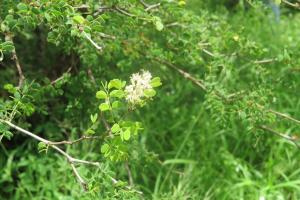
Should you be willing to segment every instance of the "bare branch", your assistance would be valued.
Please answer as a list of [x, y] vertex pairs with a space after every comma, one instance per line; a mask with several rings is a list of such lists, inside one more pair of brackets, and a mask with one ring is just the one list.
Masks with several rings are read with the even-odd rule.
[[158, 7], [162, 4], [160, 3], [150, 5], [145, 2], [144, 0], [140, 0], [139, 2], [144, 6], [145, 10], [145, 11], [149, 11]]
[[257, 60], [252, 63], [257, 64], [263, 64], [270, 63], [276, 61], [276, 59], [272, 59], [274, 58], [270, 59], [258, 60]]
[[84, 190], [87, 191], [87, 184], [86, 183], [80, 175], [77, 170], [74, 164], [72, 163], [70, 163], [71, 166], [74, 173], [74, 174], [78, 180], [78, 181], [81, 185]]
[[202, 49], [203, 52], [211, 56], [212, 57], [216, 57], [213, 53], [205, 49]]
[[259, 126], [260, 129], [267, 131], [283, 138], [293, 143], [294, 143], [294, 145], [298, 147], [299, 149], [300, 147], [300, 146], [297, 142], [297, 138], [296, 140], [295, 138], [283, 133], [278, 132], [266, 126]]
[[203, 81], [199, 80], [198, 79], [194, 77], [190, 74], [177, 67], [173, 64], [164, 60], [157, 58], [152, 58], [157, 62], [163, 64], [169, 67], [174, 69], [183, 76], [187, 79], [191, 80], [192, 82], [198, 86], [203, 90], [207, 92], [208, 90], [206, 86], [204, 85]]
[[103, 38], [115, 40], [117, 38], [115, 36], [104, 33], [100, 32], [97, 34], [101, 35], [99, 36]]
[[298, 3], [292, 3], [286, 0], [282, 0], [282, 2], [294, 8], [299, 9], [300, 9], [300, 4]]
[[157, 8], [162, 4], [158, 3], [156, 4], [150, 5], [144, 10], [148, 12], [149, 11], [153, 9]]
[[82, 32], [84, 37], [98, 50], [101, 51], [103, 50], [103, 47], [99, 46], [96, 42], [95, 43], [87, 33], [83, 31], [84, 32]]
[[[18, 73], [19, 76], [19, 80], [18, 87], [21, 87], [22, 86], [25, 79], [25, 77], [23, 73], [22, 68], [19, 61], [16, 51], [15, 47], [12, 51], [12, 60], [14, 60]], [[8, 41], [12, 42], [14, 45], [13, 36], [9, 34], [6, 34], [5, 36], [5, 40]]]
[[125, 164], [125, 166], [128, 176], [130, 186], [133, 187], [134, 185], [133, 177], [132, 176], [131, 169], [130, 169], [128, 161], [126, 161]]
[[288, 115], [289, 114], [281, 113], [280, 112], [270, 109], [267, 110], [267, 111], [272, 113], [282, 118], [284, 118], [292, 121], [298, 124], [300, 124], [300, 121]]
[[119, 8], [120, 7], [115, 6], [113, 9], [118, 12], [124, 15], [131, 17], [137, 17], [137, 16], [128, 12], [123, 9]]
[[64, 73], [64, 74], [59, 77], [56, 79], [52, 81], [51, 82], [52, 85], [59, 81], [63, 79], [65, 73], [68, 73], [71, 71], [72, 67], [69, 67], [67, 71], [65, 72]]
[[99, 139], [102, 137], [98, 136], [82, 136], [81, 138], [71, 141], [63, 141], [55, 142], [51, 142], [50, 145], [57, 145], [66, 144], [71, 145], [79, 142], [84, 140], [88, 140]]

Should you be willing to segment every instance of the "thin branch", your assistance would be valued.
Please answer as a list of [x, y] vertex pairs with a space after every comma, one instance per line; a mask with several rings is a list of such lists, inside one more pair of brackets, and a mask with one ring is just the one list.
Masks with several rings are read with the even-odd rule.
[[300, 4], [298, 3], [292, 3], [286, 0], [282, 0], [282, 2], [294, 8], [299, 9], [300, 9]]
[[123, 9], [119, 8], [120, 7], [115, 6], [113, 9], [118, 12], [124, 15], [131, 17], [137, 17], [137, 16], [128, 12]]
[[138, 1], [145, 7], [143, 8], [148, 8], [150, 6], [143, 0]]
[[[19, 61], [16, 51], [15, 47], [12, 51], [12, 60], [14, 60], [18, 73], [19, 77], [19, 80], [18, 87], [21, 87], [22, 86], [25, 79], [25, 77], [23, 73], [22, 68]], [[6, 34], [5, 36], [5, 40], [8, 41], [12, 42], [14, 44], [13, 38], [10, 34]]]
[[82, 136], [81, 138], [71, 141], [63, 141], [55, 142], [51, 142], [50, 145], [57, 145], [66, 144], [71, 145], [79, 142], [84, 140], [88, 140], [99, 139], [102, 137], [98, 136]]
[[96, 84], [96, 81], [91, 68], [87, 68], [89, 69], [87, 71], [88, 75], [93, 83]]
[[130, 186], [133, 187], [134, 185], [133, 177], [131, 171], [131, 169], [130, 169], [128, 161], [126, 161], [125, 164], [125, 168], [127, 172]]
[[266, 126], [259, 126], [260, 129], [267, 131], [283, 138], [293, 143], [294, 143], [294, 145], [298, 147], [299, 149], [300, 147], [300, 146], [297, 142], [297, 138], [296, 140], [295, 138], [283, 133], [281, 133], [270, 128]]
[[103, 50], [103, 47], [99, 46], [96, 42], [95, 43], [87, 33], [83, 31], [84, 32], [82, 32], [84, 37], [98, 50], [101, 51]]
[[272, 113], [282, 118], [290, 120], [298, 124], [300, 124], [300, 120], [298, 120], [288, 115], [289, 114], [281, 113], [280, 112], [270, 109], [267, 110], [267, 111]]
[[63, 73], [63, 75], [62, 75], [56, 79], [52, 81], [51, 82], [52, 85], [61, 80], [64, 78], [64, 74], [68, 73], [71, 71], [72, 67], [69, 67], [66, 72]]
[[35, 139], [48, 145], [54, 149], [67, 158], [67, 159], [71, 165], [73, 171], [79, 182], [82, 186], [85, 191], [86, 189], [86, 185], [84, 181], [79, 174], [74, 165], [75, 163], [79, 163], [83, 164], [92, 165], [99, 167], [100, 165], [100, 163], [98, 162], [94, 162], [83, 160], [78, 159], [74, 158], [64, 151], [55, 145], [50, 141], [43, 138], [18, 126], [8, 121], [0, 119], [0, 122], [4, 123], [11, 127], [12, 128], [21, 132]]
[[157, 58], [153, 58], [156, 62], [166, 65], [166, 66], [176, 70], [176, 71], [187, 79], [191, 80], [192, 82], [198, 86], [203, 90], [206, 92], [208, 91], [207, 87], [204, 85], [203, 81], [199, 80], [198, 79], [194, 77], [190, 74], [177, 67], [173, 64], [164, 60]]
[[144, 0], [140, 0], [139, 2], [144, 6], [145, 10], [145, 11], [149, 11], [158, 7], [162, 4], [160, 3], [150, 5], [145, 2]]
[[97, 34], [101, 35], [99, 36], [103, 38], [115, 40], [117, 38], [115, 36], [104, 33], [100, 32]]
[[212, 57], [216, 57], [213, 53], [205, 49], [202, 49], [202, 51], [208, 55], [210, 55]]
[[144, 10], [148, 12], [149, 11], [153, 9], [157, 8], [162, 4], [158, 3], [156, 4], [150, 5]]
[[256, 64], [263, 64], [270, 63], [276, 61], [276, 59], [266, 59], [262, 60], [257, 60], [252, 63]]
[[81, 185], [84, 190], [87, 191], [87, 184], [86, 183], [80, 175], [75, 166], [73, 163], [70, 163], [71, 166], [74, 173], [74, 174], [78, 180], [78, 181]]

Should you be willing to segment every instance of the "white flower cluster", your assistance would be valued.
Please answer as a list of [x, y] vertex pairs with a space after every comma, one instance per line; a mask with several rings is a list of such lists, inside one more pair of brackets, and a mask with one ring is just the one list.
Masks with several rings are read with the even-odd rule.
[[131, 103], [134, 104], [136, 104], [142, 101], [142, 99], [144, 96], [144, 91], [148, 89], [152, 89], [152, 87], [150, 83], [151, 81], [152, 76], [150, 72], [148, 71], [144, 71], [144, 69], [141, 73], [137, 73], [133, 74], [132, 75], [130, 78], [130, 82], [131, 84], [125, 87], [126, 96], [126, 100]]

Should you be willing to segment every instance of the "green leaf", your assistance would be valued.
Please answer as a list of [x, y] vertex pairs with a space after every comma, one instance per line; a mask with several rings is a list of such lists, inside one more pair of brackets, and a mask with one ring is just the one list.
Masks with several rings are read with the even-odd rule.
[[279, 6], [280, 5], [282, 1], [280, 0], [274, 0], [274, 3]]
[[22, 11], [26, 11], [28, 9], [27, 5], [23, 3], [20, 3], [17, 5], [17, 9]]
[[125, 95], [124, 91], [122, 90], [112, 90], [114, 91], [110, 92], [110, 96], [113, 97], [120, 98], [120, 99], [124, 97]]
[[93, 124], [94, 123], [96, 122], [98, 118], [98, 114], [97, 113], [95, 114], [90, 116], [90, 118]]
[[114, 88], [118, 89], [118, 90], [122, 88], [123, 86], [124, 88], [123, 84], [124, 85], [121, 80], [117, 79], [114, 79], [110, 81], [108, 85], [108, 87], [109, 89]]
[[96, 94], [96, 98], [99, 99], [106, 99], [107, 97], [107, 95], [105, 91], [100, 90], [100, 92], [99, 90]]
[[144, 95], [148, 98], [154, 97], [156, 95], [156, 91], [153, 89], [148, 89], [144, 91]]
[[156, 87], [158, 87], [162, 85], [161, 80], [159, 77], [155, 77], [151, 80], [150, 85], [155, 88]]
[[107, 153], [108, 150], [109, 152], [109, 148], [110, 148], [108, 144], [107, 145], [106, 143], [102, 145], [101, 149], [101, 153], [104, 153], [102, 154]]
[[4, 87], [4, 89], [8, 91], [9, 93], [14, 94], [18, 91], [17, 90], [12, 84], [5, 84]]
[[120, 128], [119, 124], [115, 123], [117, 124], [114, 124], [111, 128], [112, 133], [116, 133], [120, 131], [121, 128]]
[[162, 24], [161, 18], [160, 18], [156, 16], [156, 17], [153, 18], [154, 22], [154, 24], [156, 28], [158, 31], [162, 31], [164, 27], [163, 22]]
[[81, 24], [82, 24], [86, 21], [85, 20], [81, 15], [77, 15], [73, 17], [73, 19], [76, 23]]
[[100, 104], [99, 108], [101, 111], [105, 111], [110, 110], [110, 107], [108, 103], [104, 103]]
[[120, 107], [121, 106], [121, 102], [119, 101], [114, 101], [112, 104], [112, 108], [115, 109]]
[[128, 129], [123, 133], [123, 137], [125, 141], [128, 141], [130, 138], [131, 134], [129, 129]]
[[48, 145], [47, 144], [43, 142], [39, 142], [38, 145], [38, 150], [40, 154], [42, 152], [45, 151], [47, 152], [48, 148]]
[[14, 46], [12, 42], [11, 41], [7, 41], [1, 44], [1, 48], [3, 51], [7, 51], [10, 52], [14, 50]]
[[95, 133], [95, 131], [94, 130], [90, 128], [91, 129], [86, 130], [85, 133], [85, 134], [90, 135], [96, 134]]

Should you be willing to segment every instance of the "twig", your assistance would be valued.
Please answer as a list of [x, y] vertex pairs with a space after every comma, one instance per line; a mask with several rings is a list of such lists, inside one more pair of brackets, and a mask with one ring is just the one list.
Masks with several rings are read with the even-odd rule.
[[97, 33], [101, 36], [100, 37], [104, 38], [109, 39], [115, 40], [117, 38], [115, 36], [107, 34], [101, 32]]
[[64, 78], [64, 74], [67, 73], [69, 73], [71, 71], [72, 67], [69, 67], [67, 71], [66, 72], [65, 71], [63, 75], [52, 81], [51, 82], [52, 85], [61, 80]]
[[270, 109], [267, 110], [267, 111], [272, 113], [278, 116], [292, 121], [298, 124], [300, 124], [300, 121], [288, 115], [289, 114], [281, 113], [280, 112]]
[[259, 126], [260, 129], [267, 131], [283, 138], [295, 144], [295, 147], [296, 145], [299, 149], [300, 147], [300, 146], [297, 142], [297, 140], [293, 137], [289, 136], [289, 135], [278, 132], [266, 126]]
[[202, 49], [203, 52], [213, 57], [216, 57], [214, 54], [209, 51], [205, 49]]
[[85, 191], [86, 189], [86, 184], [79, 174], [74, 165], [75, 163], [79, 163], [83, 164], [92, 165], [99, 167], [100, 165], [100, 163], [98, 162], [94, 162], [83, 160], [78, 159], [74, 158], [64, 151], [55, 145], [50, 141], [43, 138], [18, 126], [8, 121], [4, 120], [0, 120], [0, 122], [4, 123], [11, 127], [12, 128], [17, 130], [35, 139], [48, 145], [54, 149], [67, 158], [67, 159], [71, 165], [73, 171], [79, 182]]
[[[22, 86], [25, 79], [25, 77], [23, 73], [22, 68], [19, 61], [16, 51], [15, 47], [12, 51], [12, 60], [14, 60], [18, 73], [19, 77], [19, 80], [18, 87], [21, 87]], [[8, 41], [12, 42], [14, 44], [13, 38], [10, 34], [6, 34], [5, 36], [5, 40]]]
[[74, 174], [78, 180], [78, 181], [81, 185], [84, 190], [87, 191], [87, 184], [86, 183], [80, 175], [75, 166], [74, 163], [70, 163], [71, 166], [74, 173]]
[[50, 145], [57, 145], [66, 144], [71, 145], [79, 142], [85, 140], [89, 140], [102, 138], [99, 136], [82, 136], [81, 138], [71, 141], [64, 141], [54, 142], [50, 142]]
[[276, 59], [266, 59], [262, 60], [257, 60], [252, 63], [256, 64], [261, 64], [270, 63], [276, 61]]
[[137, 17], [137, 16], [128, 12], [123, 9], [120, 8], [116, 6], [112, 8], [114, 9], [114, 10], [124, 15], [131, 17]]
[[84, 32], [82, 32], [84, 37], [98, 50], [101, 51], [103, 50], [103, 47], [99, 46], [97, 43], [92, 40], [90, 36], [89, 37], [87, 33], [83, 31]]
[[173, 64], [164, 60], [157, 58], [152, 58], [157, 62], [163, 64], [169, 67], [174, 69], [183, 76], [187, 79], [191, 80], [192, 82], [198, 86], [203, 90], [206, 92], [208, 91], [207, 87], [204, 85], [203, 81], [199, 80], [198, 79], [194, 77], [190, 74], [177, 67]]
[[96, 83], [96, 81], [92, 71], [91, 68], [88, 68], [87, 72], [90, 78], [95, 85]]
[[140, 3], [144, 6], [145, 10], [146, 11], [150, 11], [150, 10], [158, 7], [162, 4], [160, 3], [150, 5], [145, 2], [144, 0], [140, 0]]
[[125, 166], [128, 176], [130, 186], [133, 187], [134, 185], [134, 183], [131, 171], [129, 165], [128, 161], [125, 161]]
[[300, 4], [298, 3], [294, 3], [294, 4], [286, 0], [282, 0], [282, 2], [294, 8], [299, 9], [300, 9]]

